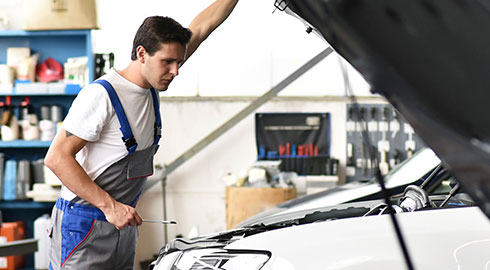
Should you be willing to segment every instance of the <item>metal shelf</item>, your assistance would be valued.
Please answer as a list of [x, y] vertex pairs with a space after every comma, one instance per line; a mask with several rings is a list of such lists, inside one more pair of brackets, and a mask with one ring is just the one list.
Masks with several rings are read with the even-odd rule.
[[61, 93], [57, 94], [51, 93], [24, 93], [26, 94], [20, 93], [2, 93], [1, 92], [0, 97], [13, 96], [26, 97], [26, 96], [30, 97], [35, 96], [49, 97], [54, 96], [58, 97], [61, 96], [73, 96], [73, 97], [77, 95], [77, 93]]
[[0, 256], [9, 256], [16, 255], [33, 253], [37, 251], [38, 251], [38, 239], [22, 239], [24, 240], [19, 240], [6, 243], [0, 244]]
[[22, 36], [26, 37], [37, 36], [72, 36], [85, 35], [91, 31], [89, 30], [48, 30], [36, 31], [14, 30], [3, 30], [5, 31], [0, 31], [0, 36], [11, 37], [17, 37]]
[[37, 140], [31, 141], [19, 140], [15, 140], [13, 141], [0, 141], [0, 148], [47, 148], [51, 145], [51, 141], [41, 141]]
[[55, 202], [37, 202], [29, 200], [25, 200], [27, 201], [0, 201], [0, 207], [2, 210], [11, 209], [47, 209], [52, 208]]

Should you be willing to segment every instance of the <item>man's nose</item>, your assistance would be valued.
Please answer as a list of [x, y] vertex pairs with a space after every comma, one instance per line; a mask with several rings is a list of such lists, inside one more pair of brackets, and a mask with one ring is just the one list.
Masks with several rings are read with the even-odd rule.
[[176, 63], [175, 63], [171, 65], [170, 72], [174, 77], [178, 75], [179, 73], [179, 65]]

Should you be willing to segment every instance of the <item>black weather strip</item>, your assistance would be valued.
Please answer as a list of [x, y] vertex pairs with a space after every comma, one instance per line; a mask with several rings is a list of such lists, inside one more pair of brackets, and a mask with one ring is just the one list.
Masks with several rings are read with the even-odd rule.
[[[361, 123], [361, 133], [364, 141], [367, 147], [369, 155], [375, 164], [375, 170], [374, 168], [376, 178], [381, 188], [382, 192], [383, 198], [388, 207], [389, 211], [388, 211], [398, 239], [408, 270], [413, 270], [415, 269], [412, 263], [409, 252], [398, 222], [390, 199], [390, 195], [385, 186], [384, 182], [384, 178], [381, 173], [375, 152], [369, 137], [369, 135], [364, 125]], [[361, 121], [361, 117], [360, 108], [356, 98], [351, 89], [350, 82], [345, 64], [341, 61], [341, 66], [342, 72], [344, 79], [346, 94], [350, 100], [354, 109], [356, 116], [357, 121]], [[367, 125], [367, 120], [365, 124]]]

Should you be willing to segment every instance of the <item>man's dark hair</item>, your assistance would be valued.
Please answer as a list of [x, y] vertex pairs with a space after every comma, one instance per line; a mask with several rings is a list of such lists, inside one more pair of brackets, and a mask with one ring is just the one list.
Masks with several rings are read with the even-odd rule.
[[192, 33], [189, 29], [184, 27], [172, 18], [160, 16], [153, 16], [145, 19], [135, 35], [131, 56], [131, 60], [137, 60], [136, 50], [139, 45], [143, 46], [150, 56], [153, 56], [155, 52], [159, 50], [162, 43], [178, 42], [184, 46], [186, 46], [190, 39]]

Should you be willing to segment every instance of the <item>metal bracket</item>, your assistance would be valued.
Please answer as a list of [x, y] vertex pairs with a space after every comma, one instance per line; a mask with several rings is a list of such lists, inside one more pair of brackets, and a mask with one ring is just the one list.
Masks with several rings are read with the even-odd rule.
[[284, 11], [288, 6], [289, 5], [289, 1], [287, 0], [276, 0], [274, 3], [275, 8], [280, 11]]

